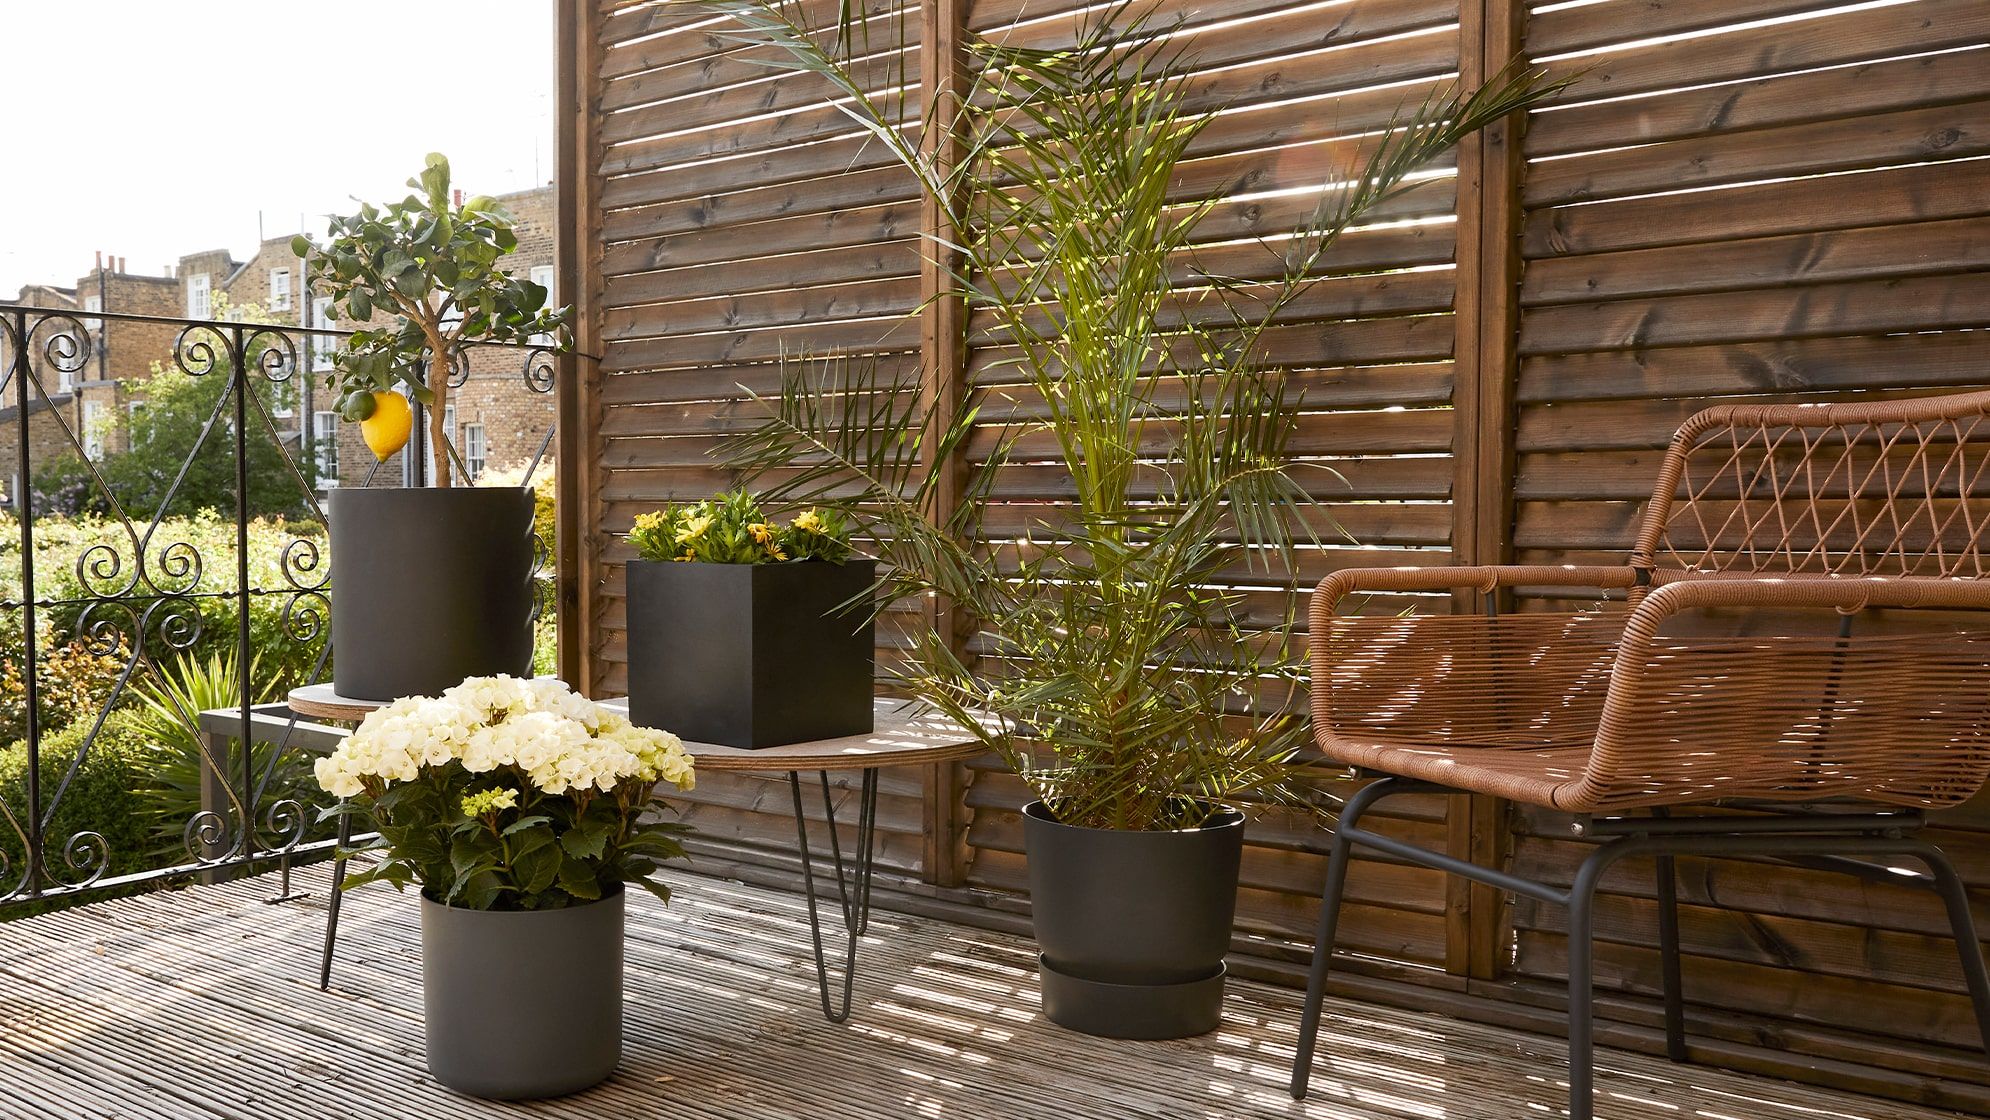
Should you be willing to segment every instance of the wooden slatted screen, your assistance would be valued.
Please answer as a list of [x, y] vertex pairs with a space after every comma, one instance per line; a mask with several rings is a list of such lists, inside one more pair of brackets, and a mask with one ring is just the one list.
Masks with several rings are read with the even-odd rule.
[[[1222, 110], [1178, 184], [1183, 200], [1223, 193], [1199, 266], [1239, 276], [1265, 267], [1260, 238], [1288, 229], [1389, 114], [1460, 74], [1476, 82], [1516, 53], [1585, 75], [1567, 102], [1475, 142], [1379, 222], [1343, 241], [1324, 280], [1279, 326], [1270, 353], [1309, 405], [1294, 448], [1347, 480], [1325, 497], [1356, 543], [1319, 547], [1282, 579], [1237, 573], [1267, 596], [1349, 564], [1623, 560], [1667, 435], [1710, 400], [1842, 399], [1990, 381], [1990, 7], [1979, 0], [1461, 0], [1168, 0], [1201, 64], [1195, 96]], [[600, 695], [623, 687], [622, 536], [638, 512], [731, 485], [711, 452], [755, 416], [739, 387], [772, 388], [782, 354], [837, 349], [872, 355], [937, 391], [982, 392], [991, 424], [1038, 410], [971, 319], [964, 355], [913, 313], [937, 281], [921, 264], [922, 209], [909, 179], [829, 105], [815, 78], [765, 69], [713, 19], [680, 2], [562, 0], [584, 16], [584, 60], [569, 60], [570, 243], [584, 347], [602, 358], [565, 406], [584, 430], [562, 446], [578, 544], [569, 544], [570, 670]], [[1922, 893], [1746, 863], [1682, 861], [1692, 1026], [1731, 1063], [1963, 1107], [1990, 1109], [1990, 1072], [1969, 1053], [1960, 989], [1933, 900]], [[1544, 1019], [1564, 957], [1559, 913], [1383, 860], [1354, 871], [1343, 943], [1363, 955], [1351, 972], [1409, 982], [1396, 997], [1467, 1013]], [[1018, 780], [986, 761], [949, 776], [886, 779], [882, 858], [925, 893], [1012, 922], [1022, 884]], [[1324, 866], [1316, 821], [1267, 810], [1252, 822], [1237, 950], [1273, 975], [1303, 961]], [[1415, 842], [1565, 881], [1582, 852], [1552, 817], [1462, 798], [1413, 800], [1381, 826]], [[919, 50], [956, 41], [936, 20], [1044, 47], [1072, 36], [1071, 0], [923, 0], [909, 56], [891, 38], [902, 0], [867, 0], [859, 13], [877, 48], [861, 78], [882, 91], [899, 75], [944, 72]], [[1604, 1016], [1641, 1028], [1613, 1041], [1651, 1046], [1656, 971], [1649, 866], [1623, 866], [1599, 915]], [[756, 779], [706, 780], [687, 810], [716, 869], [793, 868], [788, 790]], [[993, 534], [1056, 515], [1070, 488], [1059, 467], [1025, 458], [1003, 469]], [[1990, 888], [1990, 836], [1967, 811], [1941, 833], [1974, 885]], [[921, 616], [904, 610], [880, 628], [882, 658]], [[1375, 600], [1368, 610], [1448, 609], [1445, 600]], [[809, 18], [827, 25], [838, 0], [808, 0]]]
[[[1525, 28], [1528, 56], [1588, 72], [1572, 100], [1527, 121], [1522, 184], [1514, 541], [1522, 562], [1620, 561], [1628, 551], [1659, 458], [1674, 427], [1713, 402], [1824, 401], [1970, 387], [1990, 380], [1990, 127], [1990, 6], [1966, 0], [1850, 4], [1819, 0], [1726, 0], [1716, 3], [1545, 5]], [[1686, 989], [1695, 1032], [1733, 1039], [1772, 1029], [1780, 1045], [1821, 1059], [1889, 1067], [1890, 1092], [1913, 1092], [1928, 1076], [1990, 1086], [1940, 905], [1932, 893], [1833, 874], [1737, 861], [1681, 860]], [[1651, 865], [1622, 866], [1599, 907], [1599, 988], [1649, 998], [1660, 989]], [[1547, 987], [1565, 974], [1564, 914], [1526, 901], [1516, 906], [1512, 976]], [[1551, 815], [1528, 812], [1514, 822], [1513, 870], [1567, 883], [1584, 850]], [[1990, 814], [1963, 813], [1937, 833], [1977, 888], [1990, 888]], [[1744, 626], [1744, 619], [1708, 617], [1707, 627]], [[1981, 1090], [1952, 1103], [1984, 1102]]]
[[[723, 25], [681, 3], [603, 7], [593, 165], [599, 176], [600, 371], [593, 465], [598, 479], [590, 531], [600, 536], [589, 686], [602, 695], [623, 691], [626, 659], [623, 563], [634, 554], [622, 539], [637, 515], [668, 501], [698, 500], [735, 484], [713, 455], [727, 437], [758, 422], [740, 386], [764, 393], [778, 388], [782, 356], [837, 349], [910, 369], [921, 341], [912, 313], [920, 301], [919, 205], [913, 181], [828, 102], [828, 82], [764, 66], [766, 51], [726, 39]], [[787, 783], [758, 776], [711, 776], [689, 798], [684, 818], [708, 838], [791, 852], [795, 841]], [[888, 775], [880, 786], [879, 859], [908, 874], [922, 867], [925, 789], [916, 778]], [[904, 70], [898, 4], [876, 1], [861, 11], [877, 59], [868, 73], [880, 87]], [[834, 26], [837, 0], [814, 0], [804, 10], [815, 26]], [[883, 656], [897, 643], [902, 611], [879, 620]], [[902, 98], [916, 112], [921, 96], [915, 85]]]

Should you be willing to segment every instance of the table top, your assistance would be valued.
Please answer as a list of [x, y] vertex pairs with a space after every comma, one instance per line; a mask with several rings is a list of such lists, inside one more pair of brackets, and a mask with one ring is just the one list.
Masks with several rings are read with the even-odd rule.
[[[986, 749], [975, 735], [951, 719], [918, 702], [882, 697], [875, 699], [874, 730], [866, 734], [755, 749], [747, 749], [686, 741], [685, 746], [700, 770], [778, 772], [801, 770], [855, 770], [949, 762], [976, 756]], [[626, 715], [627, 701], [619, 698], [600, 701], [602, 706]]]
[[292, 688], [288, 694], [287, 703], [290, 709], [299, 715], [316, 719], [355, 721], [362, 719], [371, 712], [387, 705], [392, 701], [359, 699], [340, 696], [332, 683], [318, 683]]
[[[856, 770], [957, 761], [980, 754], [986, 749], [974, 734], [946, 716], [918, 702], [882, 697], [875, 699], [874, 727], [871, 733], [757, 749], [748, 749], [686, 741], [685, 746], [701, 770], [716, 771]], [[390, 702], [340, 697], [329, 682], [298, 687], [289, 692], [288, 706], [303, 717], [355, 721]], [[626, 698], [601, 700], [602, 707], [627, 715]]]

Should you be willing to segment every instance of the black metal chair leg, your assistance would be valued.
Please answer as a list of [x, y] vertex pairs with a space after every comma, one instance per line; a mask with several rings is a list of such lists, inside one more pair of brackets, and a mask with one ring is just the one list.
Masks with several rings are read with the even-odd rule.
[[1327, 876], [1322, 897], [1322, 906], [1290, 1083], [1290, 1093], [1295, 1100], [1305, 1099], [1309, 1081], [1325, 987], [1335, 943], [1337, 923], [1351, 851], [1351, 843], [1336, 837], [1331, 846]]
[[1347, 800], [1336, 824], [1335, 837], [1330, 848], [1327, 875], [1322, 894], [1322, 907], [1290, 1083], [1290, 1093], [1295, 1100], [1304, 1099], [1309, 1081], [1326, 981], [1335, 944], [1337, 925], [1353, 845], [1341, 835], [1341, 829], [1354, 827], [1364, 812], [1375, 802], [1394, 793], [1408, 791], [1408, 784], [1396, 779], [1383, 779], [1372, 783]]
[[1594, 898], [1604, 873], [1638, 841], [1620, 840], [1606, 844], [1584, 859], [1568, 895], [1568, 941], [1567, 946], [1568, 990], [1569, 1114], [1570, 1120], [1593, 1120], [1594, 1070], [1594, 1003], [1593, 980], [1594, 944]]
[[350, 844], [351, 831], [350, 816], [341, 815], [338, 820], [335, 851], [341, 853], [335, 857], [332, 875], [333, 881], [329, 895], [326, 926], [321, 956], [320, 990], [328, 990], [343, 891], [344, 874], [347, 861], [343, 853]]
[[1667, 1056], [1672, 1062], [1683, 1063], [1688, 1060], [1684, 1034], [1683, 983], [1680, 949], [1675, 860], [1669, 854], [1655, 857], [1658, 904], [1658, 918]]
[[1986, 968], [1984, 956], [1971, 911], [1966, 886], [1943, 851], [1932, 844], [1919, 847], [1916, 854], [1929, 868], [1933, 876], [1935, 889], [1944, 902], [1958, 949], [1962, 969], [1986, 1052], [1990, 1054], [1990, 968]]

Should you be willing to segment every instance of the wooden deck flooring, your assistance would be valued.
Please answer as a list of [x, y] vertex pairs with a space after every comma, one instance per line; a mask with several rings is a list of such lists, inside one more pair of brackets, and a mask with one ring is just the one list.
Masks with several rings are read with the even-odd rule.
[[[311, 899], [269, 906], [270, 878], [107, 902], [0, 925], [0, 1118], [74, 1120], [163, 1118], [433, 1120], [500, 1117], [844, 1120], [877, 1117], [959, 1117], [983, 1120], [1190, 1120], [1236, 1117], [1503, 1119], [1561, 1115], [1563, 1047], [1558, 1040], [1340, 1001], [1330, 1002], [1311, 1100], [1298, 1105], [1283, 1090], [1298, 1018], [1296, 992], [1233, 981], [1222, 1030], [1203, 1038], [1170, 1044], [1090, 1039], [1051, 1028], [1038, 1014], [1032, 948], [1025, 940], [880, 912], [862, 952], [855, 1015], [847, 1025], [828, 1025], [819, 1012], [799, 898], [687, 874], [671, 907], [632, 896], [626, 1064], [608, 1084], [575, 1098], [493, 1106], [436, 1088], [423, 1069], [416, 906], [385, 888], [350, 895], [333, 991], [321, 994], [313, 982], [326, 868], [301, 874]], [[1614, 1120], [1922, 1120], [1947, 1114], [1608, 1051], [1599, 1054], [1599, 1115]]]

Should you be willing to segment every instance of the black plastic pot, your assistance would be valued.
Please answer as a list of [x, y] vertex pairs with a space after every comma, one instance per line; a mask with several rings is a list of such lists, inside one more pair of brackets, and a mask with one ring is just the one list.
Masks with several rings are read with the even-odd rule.
[[628, 564], [628, 698], [630, 718], [637, 724], [665, 729], [691, 742], [758, 748], [866, 733], [873, 729], [873, 622], [865, 608], [838, 609], [863, 595], [875, 580], [875, 564], [867, 559], [838, 564], [812, 561], [755, 565], [633, 561]]
[[1225, 806], [1201, 829], [1157, 832], [1098, 829], [1061, 824], [1039, 800], [1023, 808], [1034, 929], [1040, 948], [1042, 1003], [1047, 1019], [1086, 1034], [1129, 1039], [1181, 1038], [1208, 1032], [1219, 1024], [1229, 942], [1235, 913], [1244, 827], [1244, 815]]
[[455, 908], [422, 896], [423, 977], [428, 1069], [439, 1083], [473, 1096], [496, 1099], [530, 1099], [571, 1094], [606, 1079], [621, 1058], [625, 914], [624, 894], [619, 890], [596, 902], [557, 910], [496, 912]]
[[530, 674], [533, 645], [533, 494], [523, 487], [337, 489], [330, 496], [334, 686], [341, 696], [377, 700], [435, 694], [472, 676]]

